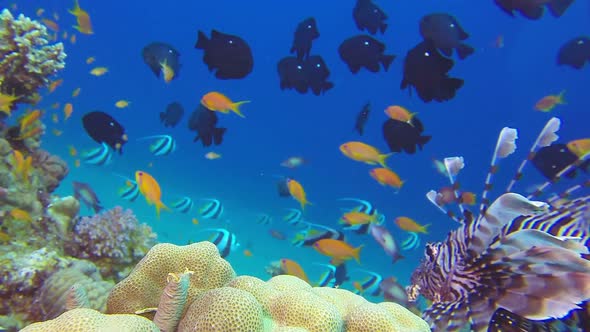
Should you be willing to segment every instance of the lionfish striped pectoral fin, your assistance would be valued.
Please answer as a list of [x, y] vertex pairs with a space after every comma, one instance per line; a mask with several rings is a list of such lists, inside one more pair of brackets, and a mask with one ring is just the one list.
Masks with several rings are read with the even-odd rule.
[[480, 259], [481, 277], [480, 282], [493, 293], [490, 298], [496, 308], [500, 307], [526, 318], [534, 320], [541, 320], [551, 318], [559, 318], [568, 314], [571, 310], [579, 308], [579, 304], [590, 299], [590, 262], [580, 256], [589, 250], [578, 241], [570, 238], [562, 239], [540, 231], [528, 229], [512, 233], [492, 244], [489, 250], [484, 253]]

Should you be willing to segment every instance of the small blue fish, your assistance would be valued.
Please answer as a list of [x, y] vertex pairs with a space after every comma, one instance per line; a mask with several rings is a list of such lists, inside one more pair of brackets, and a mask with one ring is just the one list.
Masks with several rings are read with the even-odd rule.
[[302, 219], [302, 211], [298, 209], [289, 208], [288, 211], [291, 211], [282, 219], [285, 221], [289, 224], [295, 226], [299, 225], [303, 220]]
[[216, 232], [209, 240], [211, 242], [216, 245], [222, 258], [226, 257], [232, 252], [236, 250], [240, 245], [237, 241], [235, 234], [223, 228], [216, 228], [212, 229], [206, 229], [202, 231]]
[[264, 225], [268, 225], [272, 223], [272, 217], [267, 214], [260, 214], [257, 219], [256, 222], [258, 224]]
[[169, 135], [155, 135], [140, 138], [137, 140], [155, 139], [154, 143], [152, 143], [149, 147], [150, 152], [155, 156], [161, 156], [168, 155], [176, 150], [176, 141]]
[[380, 274], [370, 271], [359, 269], [355, 271], [360, 271], [371, 275], [364, 280], [365, 281], [360, 282], [361, 290], [355, 289], [353, 292], [357, 294], [362, 294], [360, 295], [367, 294], [373, 296], [379, 296], [382, 291], [380, 285], [383, 280], [383, 278]]
[[95, 148], [84, 152], [82, 152], [81, 156], [84, 162], [89, 164], [96, 165], [106, 165], [110, 163], [112, 159], [112, 150], [107, 144], [103, 142], [100, 147]]
[[408, 231], [409, 235], [401, 244], [401, 249], [405, 251], [415, 249], [419, 247], [421, 243], [420, 239], [418, 234], [414, 232], [409, 232]]
[[125, 180], [125, 185], [118, 190], [118, 195], [125, 200], [132, 202], [139, 197], [140, 193], [139, 188], [137, 184], [134, 180], [128, 178], [128, 177], [118, 174], [114, 174], [124, 180]]
[[210, 201], [210, 202], [204, 205], [199, 211], [199, 213], [203, 218], [208, 219], [218, 219], [222, 214], [224, 210], [224, 208], [220, 201], [216, 199], [207, 198], [202, 200], [206, 200]]
[[171, 204], [171, 207], [175, 210], [182, 213], [188, 213], [193, 208], [194, 204], [193, 200], [189, 197], [186, 197], [186, 196]]

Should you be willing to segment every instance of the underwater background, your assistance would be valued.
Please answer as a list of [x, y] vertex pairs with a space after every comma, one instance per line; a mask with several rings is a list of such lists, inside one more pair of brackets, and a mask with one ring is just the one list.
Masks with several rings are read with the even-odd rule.
[[[289, 208], [300, 208], [297, 200], [277, 196], [277, 177], [286, 176], [294, 178], [304, 186], [309, 202], [302, 216], [308, 221], [338, 229], [343, 210], [355, 205], [340, 198], [358, 198], [371, 202], [385, 217], [384, 225], [399, 243], [408, 235], [392, 221], [404, 215], [423, 225], [430, 224], [427, 234], [419, 234], [421, 246], [401, 253], [405, 257], [394, 263], [371, 236], [346, 233], [346, 240], [354, 247], [364, 244], [358, 265], [354, 260], [346, 262], [351, 280], [340, 287], [353, 290], [352, 281], [364, 279], [367, 275], [355, 269], [371, 270], [385, 277], [394, 276], [405, 286], [423, 255], [423, 244], [440, 240], [459, 225], [442, 213], [424, 197], [429, 190], [448, 186], [448, 180], [434, 169], [433, 160], [453, 156], [465, 157], [465, 167], [460, 174], [461, 189], [480, 195], [498, 133], [506, 126], [519, 129], [516, 156], [503, 162], [494, 182], [493, 198], [500, 194], [545, 123], [554, 115], [562, 120], [560, 141], [566, 142], [588, 136], [590, 75], [587, 68], [580, 70], [555, 65], [558, 49], [567, 41], [579, 35], [590, 35], [590, 2], [578, 0], [558, 19], [546, 13], [539, 21], [506, 15], [491, 1], [441, 0], [399, 1], [374, 1], [388, 15], [386, 32], [375, 35], [396, 58], [387, 71], [351, 73], [336, 51], [343, 40], [360, 33], [351, 17], [355, 1], [239, 1], [221, 0], [164, 2], [148, 1], [85, 1], [80, 4], [91, 16], [95, 34], [78, 34], [75, 43], [65, 39], [66, 67], [55, 77], [64, 81], [53, 93], [43, 92], [38, 108], [46, 109], [43, 121], [48, 128], [42, 139], [43, 148], [67, 161], [71, 171], [53, 194], [66, 197], [73, 194], [72, 181], [89, 183], [106, 209], [118, 206], [132, 209], [135, 215], [158, 234], [158, 241], [182, 245], [212, 238], [209, 228], [224, 228], [234, 233], [240, 245], [227, 258], [239, 276], [245, 274], [267, 279], [266, 266], [285, 257], [299, 262], [313, 283], [326, 269], [313, 263], [328, 263], [329, 259], [309, 247], [293, 247], [291, 240], [299, 228], [282, 221]], [[400, 89], [404, 58], [409, 49], [421, 41], [418, 24], [423, 15], [440, 12], [452, 14], [469, 34], [468, 44], [475, 48], [474, 54], [456, 62], [450, 74], [466, 81], [452, 100], [425, 103], [416, 95]], [[369, 176], [371, 166], [350, 160], [339, 151], [339, 145], [349, 141], [361, 141], [389, 153], [381, 128], [388, 116], [382, 112], [390, 105], [400, 105], [417, 114], [432, 140], [414, 154], [396, 153], [386, 161], [405, 183], [400, 190], [381, 185]], [[289, 53], [296, 25], [307, 17], [315, 17], [320, 35], [313, 43], [311, 55], [321, 55], [328, 66], [334, 87], [319, 96], [280, 89], [276, 63]], [[241, 80], [218, 80], [202, 61], [203, 52], [194, 48], [199, 29], [208, 34], [213, 29], [239, 36], [249, 43], [255, 61], [252, 72]], [[81, 157], [69, 155], [69, 147], [74, 146], [79, 152], [97, 147], [82, 127], [82, 115], [96, 109], [108, 113], [124, 126], [129, 140], [108, 165], [73, 164]], [[206, 147], [193, 141], [195, 133], [188, 130], [187, 118], [198, 107], [202, 96], [210, 91], [219, 91], [235, 101], [250, 100], [241, 107], [245, 119], [233, 114], [219, 114], [219, 124], [228, 129], [221, 145]], [[142, 196], [130, 203], [117, 195], [124, 182], [117, 174], [132, 178], [138, 169], [149, 173], [158, 180], [166, 206], [187, 195], [196, 203], [189, 213], [162, 210], [160, 218]], [[157, 79], [142, 59], [142, 49], [154, 40], [172, 45], [180, 54], [180, 70], [170, 83]], [[18, 6], [15, 12], [34, 17], [41, 6], [48, 17], [57, 12], [61, 29], [74, 32], [75, 17], [67, 13], [70, 3], [47, 1], [3, 1], [3, 7]], [[149, 150], [150, 141], [137, 139], [153, 135], [171, 135], [176, 141], [176, 151], [166, 156], [153, 156]], [[179, 102], [184, 108], [184, 117], [176, 127], [165, 128], [159, 118], [170, 102]], [[201, 219], [197, 210], [205, 204], [201, 198], [215, 198], [224, 205], [223, 214], [216, 220]], [[540, 98], [565, 91], [565, 104], [556, 106], [551, 112], [539, 112], [533, 107]], [[514, 190], [521, 193], [546, 180], [531, 166]], [[73, 104], [73, 113], [66, 122], [51, 123], [52, 103]], [[372, 108], [362, 137], [354, 129], [356, 116], [367, 102]], [[280, 166], [284, 159], [298, 155], [307, 161], [301, 166], [293, 169]], [[109, 68], [106, 74], [96, 77], [88, 72], [97, 65]], [[264, 226], [255, 222], [262, 213], [273, 217], [273, 223]], [[270, 235], [272, 229], [288, 235], [283, 241]], [[211, 160], [204, 157], [207, 152], [217, 152], [222, 158]], [[116, 108], [117, 100], [129, 100], [128, 108]], [[95, 212], [83, 206], [80, 215], [91, 215]], [[572, 185], [566, 179], [552, 191]], [[72, 90], [80, 88], [79, 96], [72, 98]], [[88, 56], [96, 59], [93, 64], [86, 64]], [[57, 136], [51, 133], [54, 128], [62, 132]]]

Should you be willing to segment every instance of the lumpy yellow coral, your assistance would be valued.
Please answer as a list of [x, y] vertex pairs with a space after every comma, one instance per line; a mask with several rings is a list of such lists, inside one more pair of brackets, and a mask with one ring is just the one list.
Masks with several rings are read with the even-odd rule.
[[[14, 102], [31, 102], [38, 89], [47, 85], [50, 77], [54, 75], [65, 66], [64, 60], [66, 56], [62, 42], [48, 46], [49, 35], [45, 26], [21, 14], [16, 19], [8, 9], [4, 9], [0, 14], [0, 93], [10, 96], [4, 100], [10, 100], [10, 106]], [[9, 108], [8, 102], [0, 103], [3, 108]], [[12, 98], [18, 96], [18, 100]]]

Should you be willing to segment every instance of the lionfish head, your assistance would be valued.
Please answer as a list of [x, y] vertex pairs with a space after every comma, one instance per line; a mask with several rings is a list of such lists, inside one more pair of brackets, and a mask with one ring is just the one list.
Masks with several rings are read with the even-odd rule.
[[407, 295], [410, 301], [415, 301], [420, 294], [426, 298], [434, 302], [439, 302], [443, 296], [444, 288], [444, 280], [446, 279], [442, 274], [442, 270], [438, 262], [443, 244], [441, 241], [436, 243], [427, 243], [425, 247], [424, 256], [419, 265], [413, 273], [411, 277], [411, 285], [406, 288]]

